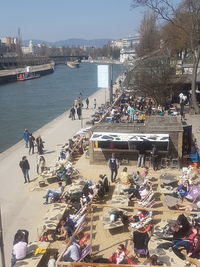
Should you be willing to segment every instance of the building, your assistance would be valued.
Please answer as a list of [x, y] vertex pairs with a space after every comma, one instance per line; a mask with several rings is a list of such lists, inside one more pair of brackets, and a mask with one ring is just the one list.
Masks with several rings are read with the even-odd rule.
[[122, 49], [123, 47], [123, 40], [121, 39], [117, 39], [119, 40], [113, 40], [111, 43], [111, 47], [116, 48]]
[[132, 37], [130, 36], [127, 38], [122, 39], [123, 48], [120, 51], [120, 62], [123, 63], [133, 63], [136, 57], [136, 46], [138, 45], [139, 41], [139, 35], [137, 34]]
[[134, 61], [136, 57], [136, 54], [135, 49], [125, 48], [124, 48], [120, 50], [120, 62], [123, 63], [129, 63]]
[[0, 37], [1, 43], [2, 43], [6, 45], [7, 46], [16, 45], [17, 43], [17, 38], [11, 37], [2, 37], [1, 39]]
[[33, 44], [31, 40], [30, 39], [29, 44], [28, 46], [22, 46], [21, 49], [23, 54], [25, 55], [32, 54], [32, 55], [36, 53], [36, 48]]
[[130, 36], [127, 38], [123, 38], [122, 40], [123, 44], [123, 48], [131, 48], [136, 46], [139, 42], [139, 34], [135, 34], [134, 36]]

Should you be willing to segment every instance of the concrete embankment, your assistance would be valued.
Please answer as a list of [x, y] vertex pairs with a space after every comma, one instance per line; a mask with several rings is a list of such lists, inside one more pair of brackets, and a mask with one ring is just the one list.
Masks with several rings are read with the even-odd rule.
[[[21, 73], [24, 73], [28, 70], [25, 68], [18, 68], [14, 69], [0, 70], [0, 84], [3, 83], [12, 82], [17, 81], [17, 75]], [[34, 66], [30, 66], [30, 68], [29, 72], [32, 73], [36, 73], [41, 75], [39, 76], [42, 76], [53, 72], [54, 70], [54, 63], [48, 63], [50, 64], [38, 65]]]
[[[24, 143], [21, 141], [4, 152], [0, 154], [0, 200], [2, 212], [3, 228], [5, 251], [7, 262], [7, 266], [9, 266], [12, 245], [13, 237], [17, 229], [27, 229], [30, 233], [30, 241], [38, 240], [37, 232], [37, 228], [41, 223], [49, 207], [42, 204], [44, 202], [42, 196], [45, 196], [46, 188], [41, 191], [32, 191], [35, 183], [34, 181], [36, 176], [36, 154], [29, 156], [28, 151], [24, 146]], [[48, 166], [52, 165], [55, 162], [63, 144], [81, 128], [81, 121], [79, 120], [72, 121], [69, 117], [69, 110], [54, 120], [35, 132], [34, 135], [36, 137], [40, 134], [44, 141], [45, 149], [46, 150], [44, 156]], [[105, 89], [101, 89], [89, 97], [90, 103], [89, 105], [90, 109], [83, 109], [83, 119], [82, 124], [85, 128], [86, 121], [90, 120], [91, 116], [95, 111], [92, 104], [94, 98], [97, 98], [97, 105], [99, 106], [105, 102]], [[26, 155], [30, 164], [30, 179], [33, 181], [29, 184], [24, 184], [24, 181], [22, 173], [19, 167], [19, 162], [24, 154]], [[108, 97], [108, 92], [106, 94]]]

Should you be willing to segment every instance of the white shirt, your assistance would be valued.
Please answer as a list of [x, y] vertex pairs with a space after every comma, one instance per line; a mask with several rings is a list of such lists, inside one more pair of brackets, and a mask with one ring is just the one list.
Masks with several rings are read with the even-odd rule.
[[59, 194], [62, 194], [64, 190], [64, 187], [63, 186], [59, 186], [61, 187], [57, 187], [59, 188], [54, 191], [55, 192]]
[[52, 260], [51, 258], [48, 262], [48, 267], [55, 267], [56, 265], [56, 260], [52, 258]]
[[70, 245], [66, 251], [63, 256], [67, 256], [66, 255], [73, 259], [74, 261], [78, 261], [80, 258], [80, 246], [78, 244], [74, 243]]
[[27, 243], [22, 241], [19, 242], [13, 246], [13, 254], [15, 255], [17, 260], [24, 259], [26, 257], [27, 249]]

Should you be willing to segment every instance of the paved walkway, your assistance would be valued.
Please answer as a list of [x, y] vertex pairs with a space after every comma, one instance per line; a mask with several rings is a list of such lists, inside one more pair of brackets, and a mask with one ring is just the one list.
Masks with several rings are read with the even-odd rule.
[[[34, 241], [37, 240], [37, 227], [41, 222], [48, 207], [41, 204], [44, 202], [42, 197], [45, 193], [45, 191], [31, 191], [34, 183], [25, 184], [21, 170], [19, 167], [19, 162], [24, 155], [26, 155], [29, 161], [31, 167], [30, 172], [30, 179], [33, 180], [36, 175], [36, 154], [28, 156], [28, 150], [24, 147], [24, 143], [21, 141], [4, 152], [0, 154], [0, 200], [2, 212], [3, 230], [5, 249], [5, 253], [7, 265], [5, 266], [9, 266], [13, 238], [15, 233], [19, 229], [27, 229], [30, 233], [30, 241]], [[40, 134], [45, 143], [46, 154], [44, 155], [47, 162], [47, 166], [56, 160], [62, 145], [81, 128], [81, 121], [79, 120], [72, 121], [69, 117], [69, 112], [66, 112], [33, 134], [36, 138]], [[105, 89], [101, 89], [91, 96], [89, 98], [91, 107], [94, 98], [97, 98], [97, 106], [105, 102]], [[89, 110], [83, 109], [83, 128], [85, 125], [86, 121], [90, 120], [91, 116], [95, 111], [91, 108]]]

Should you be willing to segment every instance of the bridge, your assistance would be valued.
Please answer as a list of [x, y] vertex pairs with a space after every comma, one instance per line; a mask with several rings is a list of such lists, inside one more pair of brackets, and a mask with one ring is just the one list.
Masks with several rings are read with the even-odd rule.
[[79, 55], [81, 56], [51, 56], [48, 58], [55, 62], [55, 64], [66, 64], [67, 61], [71, 61], [78, 60], [80, 62], [82, 60], [87, 60], [88, 58], [88, 56], [83, 56]]
[[47, 57], [35, 56], [31, 56], [11, 57], [5, 57], [2, 55], [0, 55], [0, 70], [8, 69], [23, 68], [27, 66], [31, 66], [47, 64], [52, 62], [53, 60], [55, 63], [56, 64], [66, 64], [67, 61], [78, 60], [79, 62], [84, 59], [87, 60], [88, 58], [88, 56], [54, 56]]
[[0, 70], [8, 69], [23, 68], [27, 66], [31, 66], [47, 64], [50, 63], [51, 60], [49, 58], [45, 57], [28, 56], [16, 57], [5, 57], [1, 55], [0, 58]]

